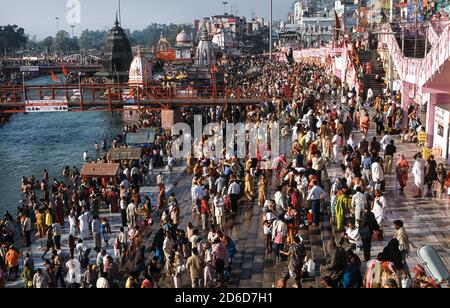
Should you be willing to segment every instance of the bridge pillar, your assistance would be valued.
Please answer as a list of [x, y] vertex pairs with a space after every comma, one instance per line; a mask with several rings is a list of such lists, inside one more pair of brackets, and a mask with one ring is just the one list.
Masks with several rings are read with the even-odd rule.
[[162, 126], [165, 130], [170, 131], [172, 128], [174, 124], [178, 123], [183, 121], [183, 119], [180, 107], [173, 107], [172, 109], [162, 110], [161, 113], [161, 122]]

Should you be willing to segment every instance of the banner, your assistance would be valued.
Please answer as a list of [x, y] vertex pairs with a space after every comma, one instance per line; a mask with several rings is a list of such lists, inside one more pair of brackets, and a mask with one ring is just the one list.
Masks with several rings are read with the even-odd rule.
[[30, 101], [26, 101], [25, 110], [27, 113], [54, 112], [65, 112], [69, 111], [68, 107], [68, 103], [67, 100], [28, 100]]
[[23, 72], [39, 72], [39, 66], [20, 66], [20, 71]]

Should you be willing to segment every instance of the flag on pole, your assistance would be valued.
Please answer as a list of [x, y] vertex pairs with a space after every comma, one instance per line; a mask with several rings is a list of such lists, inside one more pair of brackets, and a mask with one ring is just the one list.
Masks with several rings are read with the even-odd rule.
[[51, 73], [51, 77], [53, 81], [57, 81], [58, 80], [56, 76], [52, 70]]
[[65, 67], [66, 66], [62, 66], [62, 71], [65, 76], [67, 76], [69, 73]]

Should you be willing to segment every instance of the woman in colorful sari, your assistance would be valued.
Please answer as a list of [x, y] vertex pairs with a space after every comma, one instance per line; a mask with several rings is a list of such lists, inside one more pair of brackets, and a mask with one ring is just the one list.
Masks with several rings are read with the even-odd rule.
[[397, 287], [401, 286], [401, 281], [398, 275], [397, 276], [397, 272], [393, 263], [388, 261], [385, 261], [381, 263], [382, 270], [381, 277], [381, 288], [392, 288], [391, 284], [390, 283], [391, 280], [394, 280]]
[[370, 127], [370, 118], [368, 114], [367, 113], [362, 117], [361, 124], [361, 132], [366, 135], [368, 134], [368, 131]]
[[398, 161], [396, 166], [397, 174], [397, 180], [400, 186], [399, 190], [403, 191], [404, 187], [406, 187], [408, 178], [409, 166], [409, 164], [404, 154], [401, 154], [399, 161]]
[[340, 232], [344, 231], [344, 220], [347, 215], [349, 212], [351, 201], [350, 193], [347, 188], [343, 188], [341, 192], [342, 192], [338, 197], [336, 201], [336, 205], [335, 208], [336, 214], [337, 232]]

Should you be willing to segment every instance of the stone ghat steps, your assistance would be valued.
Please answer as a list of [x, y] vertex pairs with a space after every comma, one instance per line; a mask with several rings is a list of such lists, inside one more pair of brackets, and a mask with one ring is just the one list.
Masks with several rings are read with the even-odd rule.
[[[239, 227], [246, 229], [246, 232], [240, 232], [241, 235], [235, 241], [238, 250], [233, 263], [233, 269], [227, 287], [252, 288], [273, 288], [277, 280], [281, 278], [283, 272], [287, 270], [288, 262], [284, 259], [280, 263], [276, 263], [273, 253], [268, 255], [265, 254], [264, 237], [262, 230], [262, 214], [258, 205], [255, 203], [241, 206], [240, 218], [244, 215]], [[326, 250], [326, 244], [332, 237], [330, 222], [329, 221], [328, 208], [325, 208], [320, 226], [309, 226], [307, 230], [300, 230], [299, 233], [302, 236], [307, 255], [313, 259], [316, 265], [315, 276], [302, 279], [302, 288], [321, 288], [320, 280], [321, 280], [319, 269], [321, 264], [325, 261], [327, 255]], [[326, 191], [330, 191], [330, 183], [326, 172], [323, 172], [323, 184]], [[293, 283], [289, 280], [288, 287]]]
[[[382, 64], [377, 61], [376, 60], [379, 52], [370, 50], [368, 51], [360, 51], [358, 54], [360, 63], [363, 65], [364, 75], [363, 79], [364, 87], [363, 96], [365, 97], [367, 95], [367, 91], [370, 87], [373, 91], [375, 96], [383, 93], [383, 82], [377, 81], [375, 78], [376, 75], [378, 75], [382, 78], [385, 74]], [[364, 64], [370, 61], [373, 65], [373, 74], [366, 74]]]

